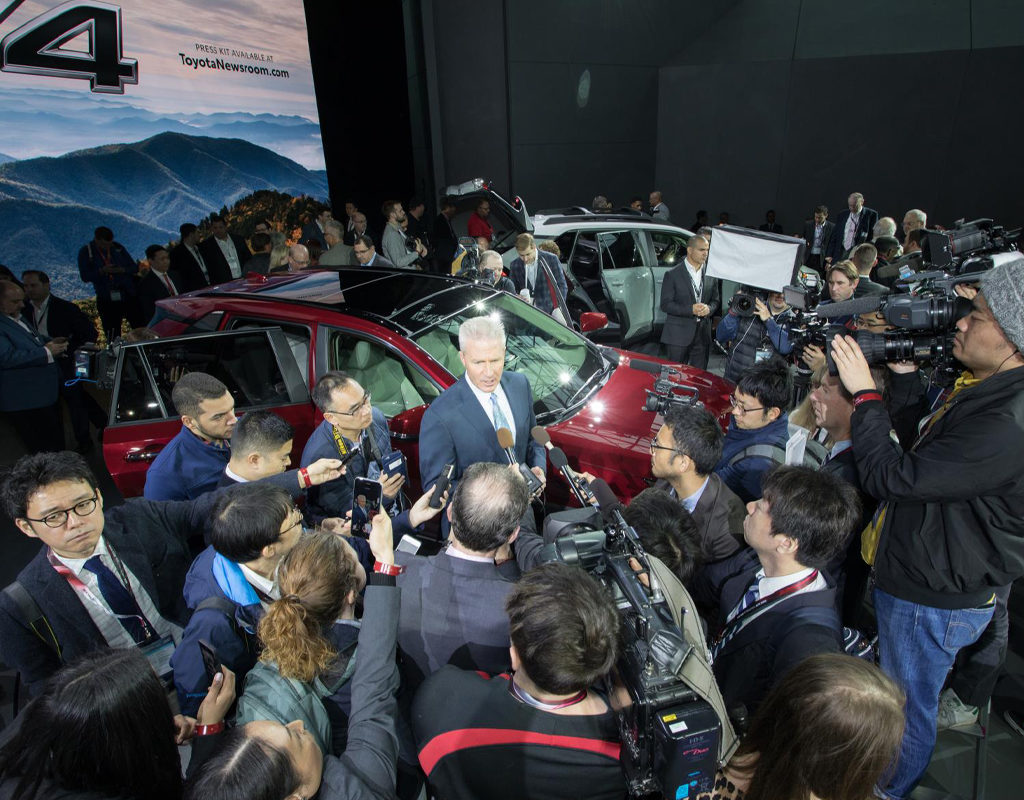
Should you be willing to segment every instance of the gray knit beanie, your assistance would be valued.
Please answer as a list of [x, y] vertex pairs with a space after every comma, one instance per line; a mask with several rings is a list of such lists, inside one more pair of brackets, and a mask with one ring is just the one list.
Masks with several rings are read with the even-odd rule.
[[981, 289], [995, 319], [1008, 339], [1020, 352], [1024, 353], [1024, 255], [1016, 254], [1014, 258], [998, 265], [987, 272], [981, 280]]

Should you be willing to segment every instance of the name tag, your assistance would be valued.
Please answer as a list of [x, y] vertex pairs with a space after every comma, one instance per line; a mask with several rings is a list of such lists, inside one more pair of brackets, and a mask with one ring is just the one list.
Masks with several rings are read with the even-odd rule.
[[175, 649], [174, 640], [169, 636], [164, 636], [157, 640], [139, 648], [142, 653], [147, 659], [154, 671], [166, 685], [171, 684], [173, 676], [170, 661]]

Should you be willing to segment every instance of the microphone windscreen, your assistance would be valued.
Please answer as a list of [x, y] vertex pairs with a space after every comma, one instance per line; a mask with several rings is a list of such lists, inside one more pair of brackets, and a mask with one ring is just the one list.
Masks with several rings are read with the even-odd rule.
[[552, 441], [550, 436], [544, 427], [538, 425], [531, 428], [531, 435], [534, 441], [541, 445], [546, 446]]
[[510, 430], [506, 428], [498, 428], [496, 433], [499, 444], [503, 449], [510, 449], [514, 447], [514, 439]]
[[872, 295], [840, 302], [819, 305], [815, 310], [818, 316], [831, 319], [837, 317], [849, 315], [853, 316], [878, 310], [883, 300], [883, 295]]
[[549, 452], [549, 457], [551, 462], [556, 468], [560, 470], [568, 466], [568, 462], [566, 454], [559, 447], [553, 447]]
[[662, 365], [658, 364], [658, 363], [632, 357], [629, 362], [628, 366], [633, 369], [642, 371], [657, 375], [661, 375]]

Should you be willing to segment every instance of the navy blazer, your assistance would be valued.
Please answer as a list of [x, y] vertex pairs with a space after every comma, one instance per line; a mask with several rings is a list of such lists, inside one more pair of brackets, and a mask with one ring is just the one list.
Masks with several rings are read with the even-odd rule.
[[[139, 282], [138, 289], [138, 295], [143, 317], [149, 322], [154, 315], [157, 301], [171, 296], [162, 278], [151, 269]], [[185, 291], [182, 279], [176, 272], [168, 270], [167, 275], [179, 294]]]
[[[832, 235], [828, 251], [824, 254], [832, 257], [834, 263], [841, 260], [847, 251], [844, 245], [844, 241], [846, 226], [851, 214], [848, 208], [839, 214]], [[865, 242], [871, 241], [873, 228], [878, 220], [878, 212], [865, 206], [861, 213], [854, 239], [854, 247]]]
[[709, 306], [711, 312], [703, 319], [693, 316], [692, 307], [697, 301], [695, 297], [688, 263], [685, 259], [682, 263], [676, 266], [665, 275], [661, 292], [660, 307], [666, 314], [660, 340], [663, 344], [687, 347], [693, 342], [700, 324], [706, 324], [709, 336], [711, 320], [720, 310], [720, 293], [718, 280], [707, 275], [706, 263], [702, 275], [702, 302]]
[[[539, 260], [538, 267], [537, 283], [532, 294], [535, 307], [549, 314], [559, 305], [553, 300], [550, 288], [550, 281], [543, 280], [543, 272], [540, 268], [541, 262], [545, 265], [555, 283], [561, 302], [567, 297], [567, 287], [562, 267], [555, 255], [538, 249], [537, 254]], [[525, 263], [521, 257], [517, 257], [509, 265], [509, 275], [517, 293], [527, 288]]]
[[[424, 413], [419, 436], [419, 461], [422, 486], [425, 490], [434, 484], [446, 464], [454, 463], [455, 471], [449, 494], [453, 498], [457, 481], [469, 465], [479, 462], [507, 463], [507, 457], [498, 443], [494, 427], [463, 375], [457, 382], [435, 399]], [[546, 468], [546, 454], [543, 446], [534, 442], [530, 435], [531, 428], [536, 425], [532, 391], [526, 377], [514, 372], [504, 372], [500, 382], [513, 412], [515, 431], [515, 454], [518, 461], [532, 467]], [[447, 518], [443, 517], [443, 528], [447, 530]]]
[[50, 406], [57, 401], [60, 374], [58, 363], [48, 361], [43, 337], [26, 329], [5, 314], [0, 314], [0, 411], [17, 411]]

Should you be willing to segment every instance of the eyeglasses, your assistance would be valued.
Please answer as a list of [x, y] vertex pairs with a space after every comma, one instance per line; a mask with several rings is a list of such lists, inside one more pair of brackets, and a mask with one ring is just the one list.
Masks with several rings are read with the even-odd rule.
[[677, 452], [675, 448], [661, 445], [656, 442], [653, 438], [650, 444], [650, 449], [652, 453], [657, 449], [668, 450], [666, 451]]
[[745, 408], [740, 402], [733, 393], [729, 398], [732, 409], [742, 415], [748, 413], [756, 411], [763, 411], [764, 407]]
[[348, 416], [353, 416], [361, 411], [371, 403], [371, 396], [370, 392], [366, 392], [360, 402], [354, 406], [353, 406], [351, 410], [346, 412], [332, 410], [328, 410], [326, 413], [330, 413]]
[[58, 510], [51, 513], [40, 519], [36, 519], [24, 517], [27, 521], [33, 522], [42, 523], [51, 528], [59, 528], [65, 525], [68, 521], [70, 512], [73, 512], [79, 518], [88, 516], [94, 512], [97, 506], [98, 498], [95, 494], [94, 496], [86, 500], [81, 501], [68, 509]]

